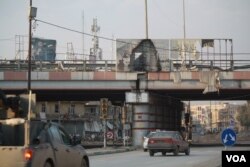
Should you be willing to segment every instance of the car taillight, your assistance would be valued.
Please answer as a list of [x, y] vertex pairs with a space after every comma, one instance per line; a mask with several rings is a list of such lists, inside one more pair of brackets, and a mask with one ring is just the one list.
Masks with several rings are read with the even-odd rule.
[[33, 155], [33, 150], [29, 148], [26, 148], [24, 151], [24, 159], [27, 161], [31, 160]]
[[155, 143], [155, 141], [151, 139], [147, 142], [151, 144]]

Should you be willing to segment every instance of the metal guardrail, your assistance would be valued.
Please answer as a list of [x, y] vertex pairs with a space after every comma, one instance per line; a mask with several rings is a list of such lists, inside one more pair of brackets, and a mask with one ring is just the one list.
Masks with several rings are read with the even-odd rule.
[[[56, 60], [55, 62], [43, 61], [32, 61], [31, 65], [32, 71], [115, 71], [116, 69], [116, 65], [114, 60], [103, 60], [92, 62], [94, 61], [84, 60], [83, 61], [77, 60]], [[28, 61], [26, 60], [0, 60], [0, 71], [14, 70], [15, 71], [24, 71], [28, 70]]]
[[[94, 62], [90, 60], [57, 60], [53, 62], [45, 61], [32, 61], [31, 65], [32, 71], [42, 71], [46, 72], [51, 71], [117, 71], [116, 66], [116, 60], [97, 60]], [[211, 70], [228, 71], [243, 70], [245, 71], [249, 69], [250, 71], [250, 60], [223, 60], [225, 61], [217, 60], [201, 60], [197, 61], [193, 60], [188, 60], [184, 62], [185, 67], [184, 71], [191, 71], [207, 69]], [[0, 71], [28, 71], [28, 60], [0, 60]], [[169, 66], [167, 71], [177, 71], [183, 66], [183, 62], [180, 60], [169, 60], [168, 62]]]

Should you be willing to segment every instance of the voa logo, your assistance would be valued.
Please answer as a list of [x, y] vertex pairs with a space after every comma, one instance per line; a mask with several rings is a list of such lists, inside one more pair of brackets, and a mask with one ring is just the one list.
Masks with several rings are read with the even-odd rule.
[[244, 155], [238, 156], [240, 155], [226, 155], [227, 162], [246, 162], [246, 159]]
[[250, 166], [249, 162], [250, 158], [250, 151], [245, 151], [245, 150], [243, 151], [222, 151], [222, 167], [248, 167]]

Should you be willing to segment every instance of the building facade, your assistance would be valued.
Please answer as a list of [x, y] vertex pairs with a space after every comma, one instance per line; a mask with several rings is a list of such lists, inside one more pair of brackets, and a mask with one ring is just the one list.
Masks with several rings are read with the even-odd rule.
[[237, 130], [240, 126], [240, 125], [237, 119], [237, 114], [239, 111], [241, 105], [236, 104], [224, 103], [220, 103], [222, 102], [214, 103], [214, 102], [209, 104], [203, 105], [192, 105], [191, 108], [191, 114], [193, 119], [194, 131], [207, 133], [209, 132], [214, 133], [219, 132], [225, 129], [226, 128], [231, 127]]

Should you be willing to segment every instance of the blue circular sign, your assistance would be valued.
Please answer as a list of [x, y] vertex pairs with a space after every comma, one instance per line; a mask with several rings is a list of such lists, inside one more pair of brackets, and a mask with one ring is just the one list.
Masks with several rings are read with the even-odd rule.
[[228, 128], [224, 130], [221, 135], [221, 140], [223, 144], [223, 145], [228, 146], [233, 146], [235, 144], [236, 140], [236, 134], [233, 129]]

